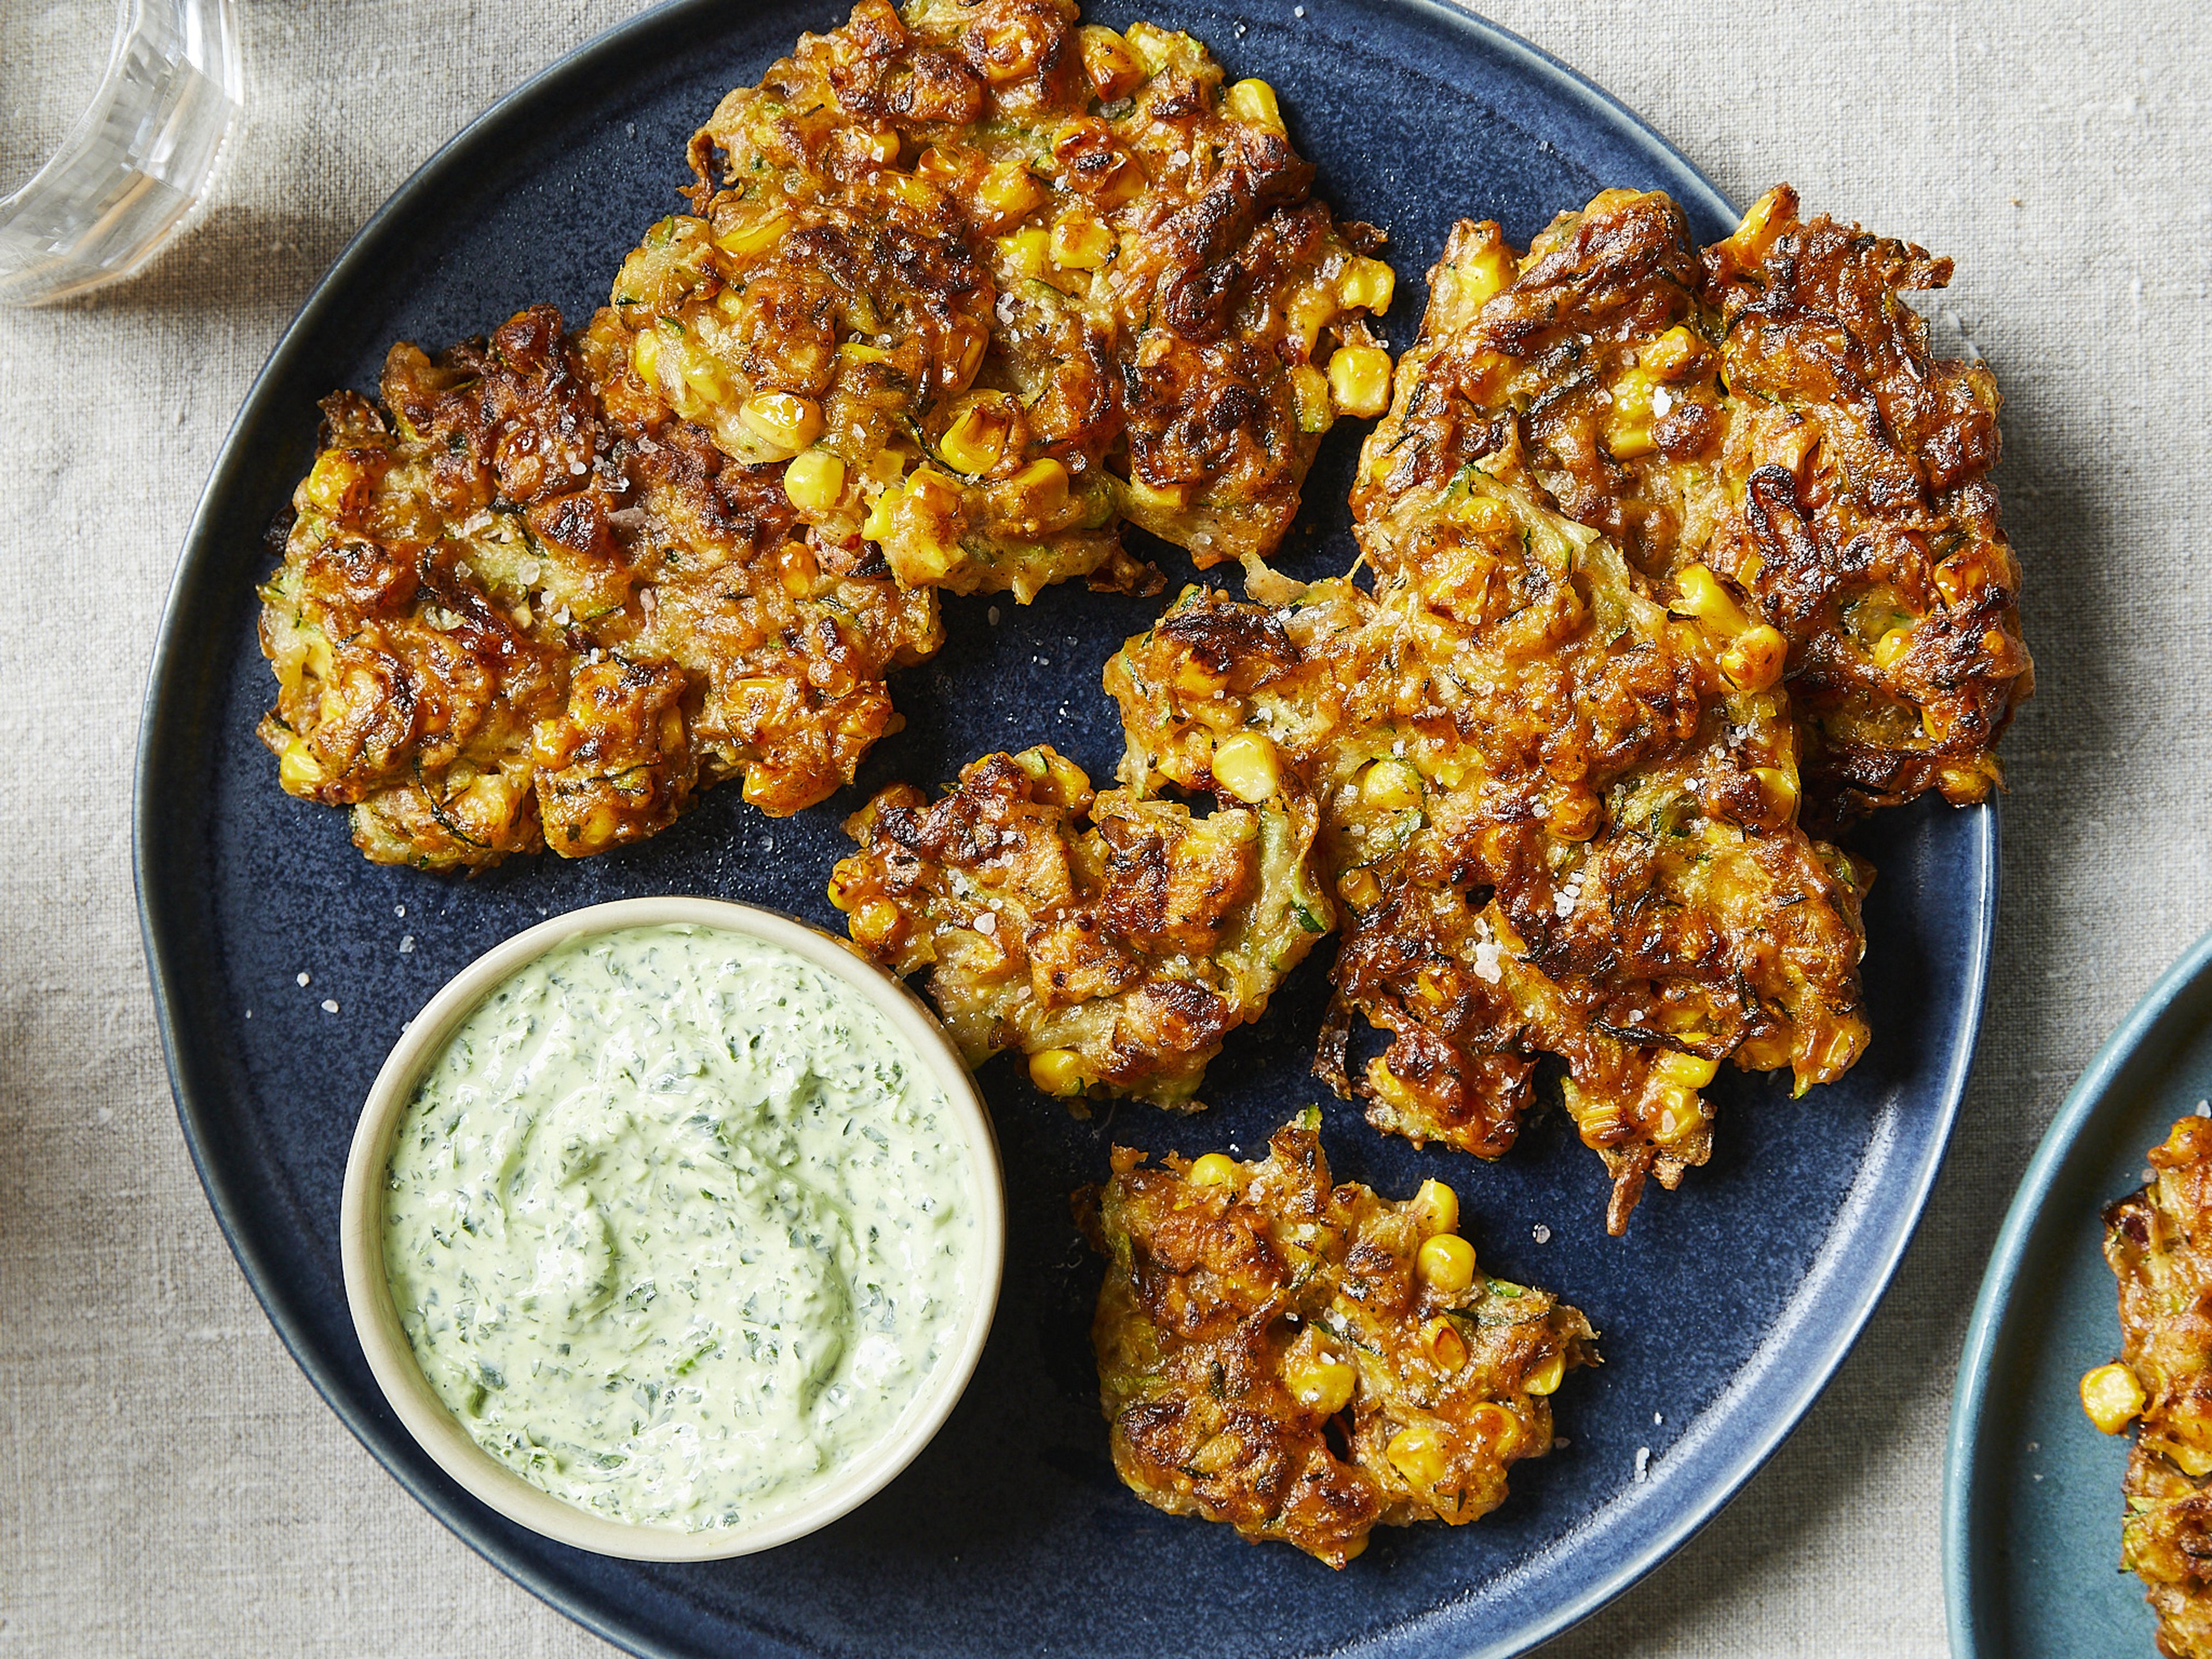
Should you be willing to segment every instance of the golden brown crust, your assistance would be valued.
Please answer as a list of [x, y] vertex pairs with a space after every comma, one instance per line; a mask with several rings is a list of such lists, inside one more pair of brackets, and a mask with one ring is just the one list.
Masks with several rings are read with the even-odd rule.
[[2114, 1203], [2106, 1212], [2105, 1255], [2118, 1279], [2124, 1365], [2141, 1390], [2140, 1427], [2125, 1474], [2123, 1565], [2142, 1577], [2160, 1620], [2159, 1649], [2171, 1659], [2212, 1659], [2212, 1121], [2192, 1115], [2181, 1119], [2148, 1158], [2155, 1178], [2149, 1186]]
[[1249, 808], [1231, 801], [1202, 818], [1182, 805], [1114, 790], [1095, 794], [1083, 772], [1045, 744], [1015, 755], [989, 755], [963, 769], [957, 787], [933, 805], [908, 785], [885, 789], [848, 824], [861, 849], [838, 865], [830, 890], [861, 952], [902, 976], [928, 969], [927, 989], [972, 1065], [1006, 1048], [1023, 1050], [1040, 1085], [1074, 1099], [1092, 1090], [1190, 1109], [1205, 1068], [1228, 1031], [1260, 1016], [1274, 988], [1330, 924], [1331, 912], [1311, 873], [1316, 813], [1310, 799], [1289, 790]]
[[1440, 1215], [1432, 1189], [1397, 1205], [1355, 1183], [1333, 1184], [1311, 1112], [1273, 1135], [1267, 1159], [1240, 1165], [1215, 1154], [1199, 1167], [1173, 1154], [1147, 1168], [1141, 1152], [1116, 1147], [1110, 1181], [1076, 1194], [1077, 1213], [1108, 1263], [1092, 1333], [1116, 1471], [1136, 1494], [1161, 1510], [1230, 1523], [1249, 1540], [1283, 1540], [1337, 1568], [1363, 1551], [1371, 1527], [1434, 1520], [1464, 1525], [1504, 1501], [1509, 1465], [1551, 1448], [1549, 1395], [1567, 1368], [1595, 1362], [1595, 1334], [1581, 1314], [1538, 1290], [1486, 1278], [1465, 1251], [1465, 1279], [1451, 1289], [1418, 1266], [1423, 1241], [1456, 1230], [1456, 1200]]

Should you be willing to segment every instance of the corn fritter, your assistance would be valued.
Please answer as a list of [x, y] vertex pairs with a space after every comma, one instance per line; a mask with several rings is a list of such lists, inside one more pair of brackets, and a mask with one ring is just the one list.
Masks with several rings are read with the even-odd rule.
[[1267, 1159], [1241, 1164], [1219, 1152], [1147, 1167], [1143, 1152], [1115, 1147], [1109, 1182], [1075, 1194], [1077, 1216], [1108, 1264], [1092, 1329], [1115, 1470], [1139, 1498], [1162, 1510], [1231, 1524], [1249, 1540], [1282, 1540], [1338, 1569], [1363, 1552], [1374, 1525], [1474, 1522], [1504, 1501], [1509, 1466], [1552, 1448], [1551, 1396], [1570, 1368], [1597, 1363], [1595, 1334], [1582, 1314], [1541, 1291], [1486, 1276], [1460, 1231], [1457, 1197], [1441, 1182], [1427, 1182], [1412, 1200], [1393, 1204], [1358, 1183], [1334, 1184], [1311, 1109], [1273, 1135]]
[[2177, 1121], [2166, 1140], [2149, 1151], [2152, 1182], [2106, 1208], [2104, 1254], [2118, 1280], [2122, 1357], [2084, 1376], [2082, 1405], [2100, 1429], [2116, 1434], [2137, 1423], [2124, 1485], [2123, 1566], [2142, 1577], [2159, 1620], [2158, 1649], [2170, 1659], [2212, 1659], [2212, 1120], [2191, 1115]]

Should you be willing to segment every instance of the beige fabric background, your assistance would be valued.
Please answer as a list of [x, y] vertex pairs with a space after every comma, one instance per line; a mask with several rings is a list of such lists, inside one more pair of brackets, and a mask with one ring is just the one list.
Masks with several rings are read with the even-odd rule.
[[[15, 598], [0, 610], [0, 815], [12, 830], [0, 870], [0, 1655], [566, 1656], [609, 1651], [483, 1564], [400, 1492], [323, 1407], [266, 1325], [217, 1232], [185, 1155], [157, 1051], [130, 884], [128, 807], [137, 702], [163, 597], [185, 523], [233, 412], [293, 309], [354, 229], [431, 149], [501, 92], [629, 9], [614, 0], [245, 2], [252, 110], [209, 218], [149, 275], [95, 304], [0, 318], [0, 561]], [[2212, 39], [2189, 0], [2099, 0], [1951, 9], [1932, 1], [1490, 1], [1490, 12], [1638, 108], [1739, 201], [1786, 177], [1816, 206], [1919, 240], [1960, 263], [1948, 307], [2006, 389], [2004, 499], [2027, 575], [2026, 620], [2043, 688], [2009, 739], [2004, 913], [1978, 1071], [1929, 1217], [1866, 1340], [1789, 1446], [1708, 1531], [1634, 1592], [1548, 1651], [1556, 1657], [1935, 1656], [1944, 1651], [1937, 1540], [1942, 1434], [1966, 1314], [2002, 1206], [2043, 1127], [2094, 1045], [2212, 916], [2212, 744], [2203, 714], [2212, 485], [2204, 477], [2212, 207]]]

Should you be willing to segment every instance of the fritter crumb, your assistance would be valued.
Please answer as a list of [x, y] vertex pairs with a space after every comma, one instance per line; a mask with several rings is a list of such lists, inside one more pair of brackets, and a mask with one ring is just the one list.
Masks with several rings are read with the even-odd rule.
[[1108, 1264], [1092, 1329], [1115, 1470], [1135, 1494], [1163, 1510], [1228, 1523], [1249, 1540], [1281, 1540], [1339, 1569], [1364, 1549], [1373, 1526], [1472, 1522], [1504, 1501], [1509, 1466], [1552, 1447], [1550, 1397], [1571, 1367], [1597, 1363], [1595, 1334], [1583, 1315], [1542, 1291], [1485, 1276], [1460, 1231], [1457, 1196], [1431, 1181], [1409, 1201], [1392, 1204], [1358, 1183], [1334, 1184], [1318, 1139], [1319, 1111], [1311, 1109], [1273, 1135], [1267, 1159], [1242, 1164], [1219, 1153], [1146, 1167], [1142, 1152], [1115, 1147], [1109, 1182], [1075, 1194], [1077, 1217]]

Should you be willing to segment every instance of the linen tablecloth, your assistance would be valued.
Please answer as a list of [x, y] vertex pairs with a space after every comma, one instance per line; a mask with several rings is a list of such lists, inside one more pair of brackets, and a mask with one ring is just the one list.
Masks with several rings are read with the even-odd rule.
[[[87, 304], [0, 316], [0, 566], [15, 598], [0, 609], [0, 727], [9, 841], [0, 890], [0, 1656], [569, 1656], [610, 1650], [485, 1565], [402, 1492], [325, 1408], [267, 1326], [220, 1236], [185, 1155], [157, 1047], [132, 898], [128, 811], [137, 712], [161, 607], [191, 510], [250, 379], [311, 285], [365, 217], [435, 147], [500, 93], [631, 9], [611, 0], [299, 5], [245, 0], [250, 108], [205, 220], [142, 277]], [[2212, 921], [2212, 743], [2204, 714], [2212, 529], [2212, 31], [2190, 0], [2097, 0], [2063, 5], [1492, 0], [1488, 12], [1638, 108], [1738, 202], [1786, 178], [1808, 204], [1958, 258], [1944, 320], [1994, 365], [2005, 392], [2003, 503], [2027, 575], [2023, 611], [2041, 687], [2005, 744], [2004, 902], [1980, 1057], [1942, 1182], [1896, 1284], [1843, 1372], [1782, 1453], [1692, 1546], [1547, 1655], [1920, 1659], [1944, 1652], [1938, 1525], [1943, 1431], [1966, 1317], [2002, 1208], [2045, 1122], [2094, 1048], [2162, 968]]]

